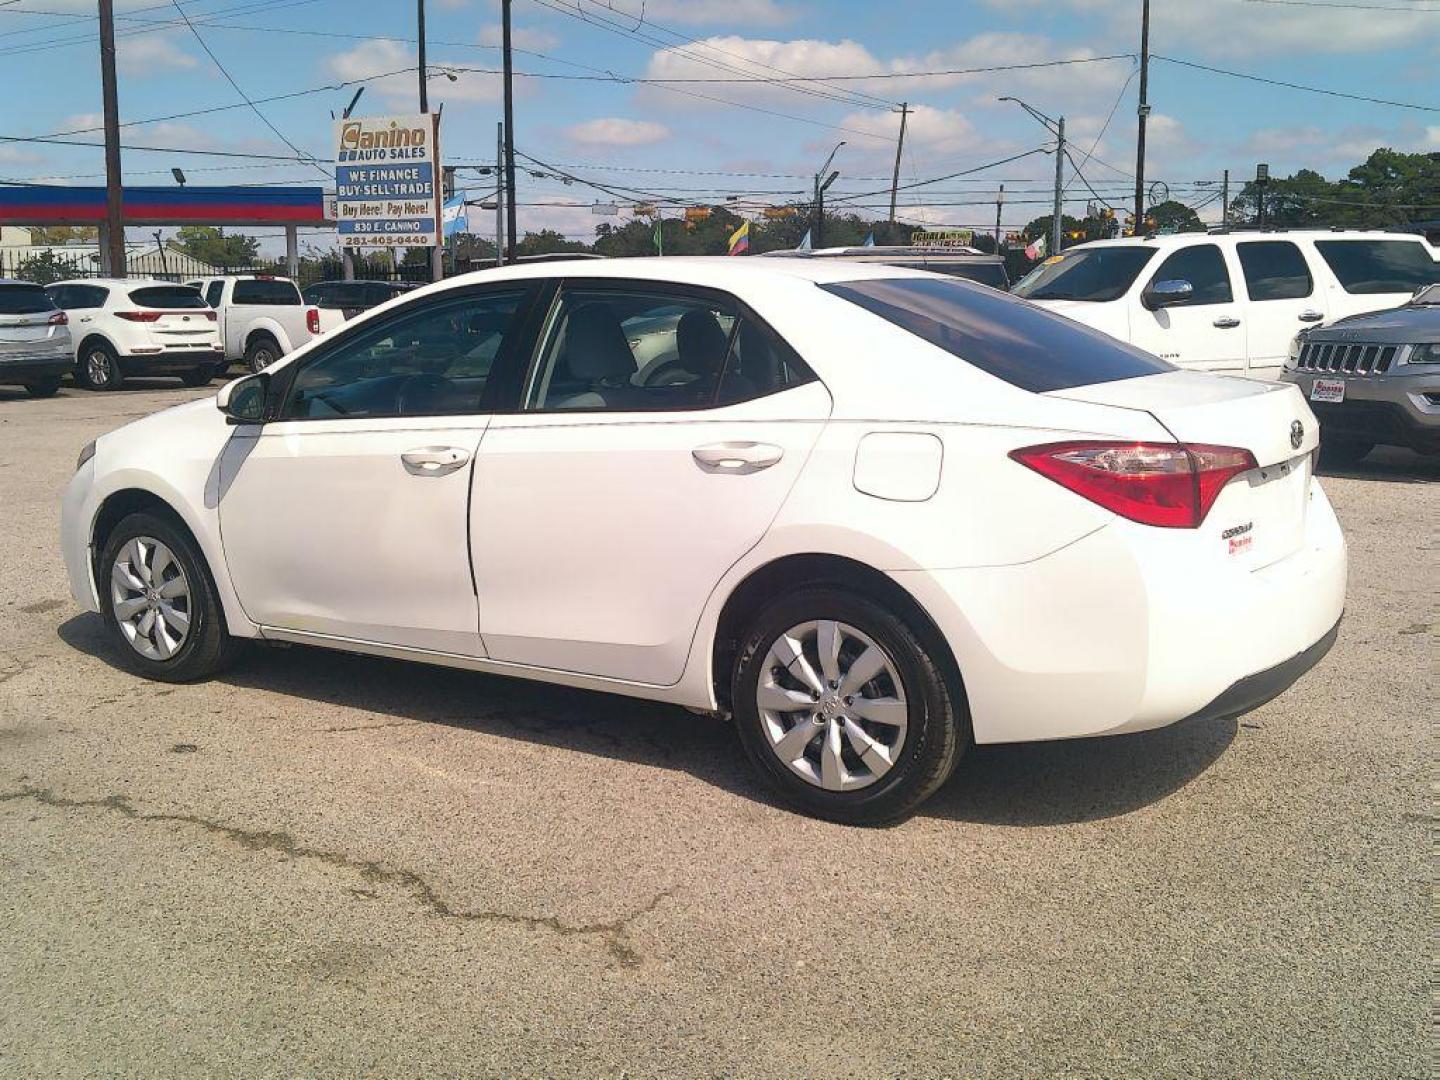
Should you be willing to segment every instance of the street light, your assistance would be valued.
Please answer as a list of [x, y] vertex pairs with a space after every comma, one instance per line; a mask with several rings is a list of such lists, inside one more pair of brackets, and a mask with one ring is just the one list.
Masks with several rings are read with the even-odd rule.
[[185, 173], [178, 167], [172, 167], [171, 171], [174, 178], [178, 185], [182, 187], [185, 185], [186, 181]]
[[1062, 200], [1063, 182], [1063, 166], [1065, 151], [1065, 121], [1063, 116], [1055, 120], [1021, 100], [1010, 96], [1003, 96], [998, 100], [1013, 102], [1022, 108], [1057, 137], [1056, 160], [1051, 236], [1051, 254], [1058, 254], [1061, 247]]
[[[830, 171], [830, 167], [839, 149], [847, 143], [841, 140], [832, 150], [819, 171], [815, 174], [814, 185], [815, 220], [814, 227], [813, 248], [823, 247], [823, 194], [839, 176], [839, 170]], [[828, 171], [830, 176], [822, 181]]]

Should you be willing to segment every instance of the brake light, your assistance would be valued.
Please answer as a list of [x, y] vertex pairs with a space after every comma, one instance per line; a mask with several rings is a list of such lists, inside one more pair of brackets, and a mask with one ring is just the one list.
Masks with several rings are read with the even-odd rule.
[[208, 310], [203, 313], [206, 319], [211, 322], [217, 322], [217, 313], [213, 310]]
[[321, 332], [320, 325], [320, 316], [317, 308], [311, 307], [306, 311], [306, 324], [308, 332], [312, 335], [317, 335]]
[[1131, 443], [1108, 441], [1074, 441], [1041, 445], [1012, 451], [1008, 456], [1079, 495], [1126, 518], [1147, 525], [1170, 528], [1197, 528], [1205, 519], [1228, 480], [1259, 466], [1251, 453], [1246, 449], [1202, 444]]
[[56, 311], [47, 319], [48, 325], [67, 325], [69, 321], [67, 313], [63, 311]]
[[116, 311], [115, 316], [124, 320], [139, 323], [149, 323], [158, 321], [162, 313], [158, 311]]

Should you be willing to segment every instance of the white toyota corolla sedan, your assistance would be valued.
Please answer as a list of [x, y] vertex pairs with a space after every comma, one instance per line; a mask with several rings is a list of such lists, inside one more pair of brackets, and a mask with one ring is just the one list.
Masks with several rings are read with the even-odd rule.
[[1129, 733], [1193, 718], [1231, 718], [1279, 694], [1330, 648], [1345, 603], [1346, 549], [1335, 516], [1312, 472], [1318, 425], [1296, 387], [1188, 372], [999, 291], [925, 273], [831, 261], [653, 258], [523, 266], [459, 277], [391, 301], [219, 393], [129, 424], [85, 447], [63, 503], [63, 549], [75, 598], [110, 624], [120, 649], [145, 676], [175, 682], [212, 675], [251, 637], [467, 667], [732, 714], [751, 759], [800, 809], [838, 821], [873, 825], [904, 818], [947, 779], [966, 745]]

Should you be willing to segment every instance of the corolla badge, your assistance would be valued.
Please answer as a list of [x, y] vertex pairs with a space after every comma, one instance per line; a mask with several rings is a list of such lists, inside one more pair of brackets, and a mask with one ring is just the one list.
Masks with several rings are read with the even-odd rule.
[[1303, 424], [1298, 420], [1293, 420], [1290, 429], [1290, 441], [1292, 448], [1297, 449], [1301, 446], [1304, 439], [1305, 430]]

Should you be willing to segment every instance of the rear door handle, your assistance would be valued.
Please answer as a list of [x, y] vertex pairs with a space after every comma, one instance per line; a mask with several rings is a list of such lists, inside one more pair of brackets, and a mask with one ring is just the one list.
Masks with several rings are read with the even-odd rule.
[[1240, 326], [1240, 319], [1230, 316], [1223, 316], [1214, 320], [1212, 324], [1215, 328], [1228, 329]]
[[708, 444], [692, 449], [692, 457], [701, 468], [707, 472], [745, 475], [760, 471], [779, 462], [783, 456], [783, 449], [776, 445], [754, 442], [737, 441]]
[[1324, 318], [1323, 313], [1308, 309], [1302, 312], [1296, 317], [1303, 322], [1316, 322], [1320, 321]]
[[469, 452], [460, 448], [439, 446], [418, 448], [401, 454], [401, 459], [406, 471], [415, 476], [442, 476], [456, 471], [464, 466], [470, 458]]

